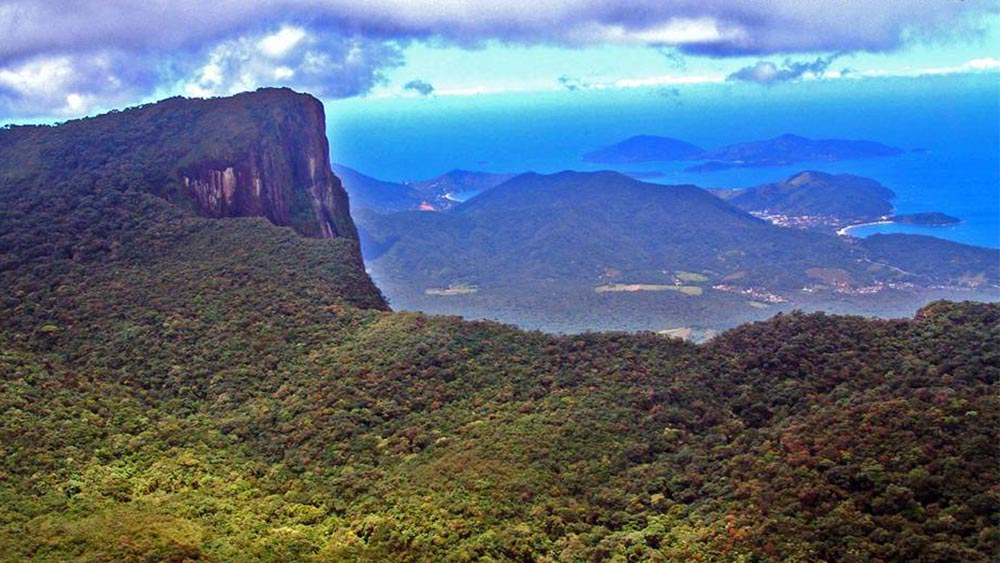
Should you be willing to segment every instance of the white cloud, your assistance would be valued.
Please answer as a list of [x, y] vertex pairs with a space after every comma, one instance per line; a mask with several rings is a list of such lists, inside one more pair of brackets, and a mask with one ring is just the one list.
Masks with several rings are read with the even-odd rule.
[[710, 75], [665, 75], [640, 78], [622, 79], [615, 81], [614, 86], [621, 88], [631, 88], [648, 87], [670, 85], [686, 85], [716, 83], [724, 83], [726, 78], [724, 74], [712, 74]]
[[907, 77], [935, 76], [972, 73], [1000, 72], [1000, 59], [986, 57], [970, 60], [960, 64], [950, 66], [897, 69], [869, 69], [853, 72], [843, 75], [847, 78]]
[[[251, 34], [270, 23], [306, 21], [311, 28], [382, 39], [434, 38], [470, 45], [493, 39], [523, 43], [581, 43], [670, 44], [694, 52], [714, 55], [854, 51], [882, 51], [896, 49], [907, 40], [967, 35], [978, 30], [984, 15], [1000, 13], [998, 0], [896, 0], [890, 1], [798, 0], [614, 0], [508, 0], [499, 5], [495, 0], [214, 0], [209, 2], [190, 0], [6, 0], [0, 8], [0, 61], [82, 49], [154, 50], [203, 47], [210, 43]], [[265, 55], [280, 57], [305, 37], [302, 26], [289, 25], [262, 41]]]
[[1000, 69], [1000, 60], [993, 58], [981, 58], [968, 61], [962, 66], [969, 70], [995, 70]]
[[287, 54], [307, 36], [306, 31], [299, 27], [285, 25], [278, 32], [264, 37], [257, 44], [259, 50], [263, 55], [273, 58], [279, 58]]
[[60, 56], [48, 59], [35, 59], [15, 67], [0, 69], [0, 85], [23, 96], [44, 96], [53, 90], [62, 90], [71, 82], [74, 74], [70, 57], [66, 56]]
[[923, 69], [917, 72], [918, 74], [925, 75], [956, 74], [961, 73], [991, 71], [996, 71], [1000, 70], [1000, 60], [993, 58], [980, 58], [967, 61], [959, 65], [947, 67], [939, 67]]
[[208, 51], [201, 65], [192, 70], [183, 87], [185, 93], [190, 96], [202, 97], [228, 95], [265, 86], [289, 86], [308, 91], [319, 96], [341, 97], [365, 93], [383, 80], [381, 73], [384, 69], [402, 64], [401, 48], [394, 44], [329, 33], [314, 33], [298, 27], [283, 26], [279, 31], [259, 37], [247, 36], [217, 44]]
[[[500, 5], [494, 0], [214, 0], [207, 2], [191, 0], [4, 0], [0, 6], [0, 116], [67, 115], [141, 101], [154, 93], [182, 92], [198, 96], [221, 95], [268, 85], [286, 85], [331, 98], [365, 93], [383, 81], [383, 72], [402, 63], [401, 46], [412, 40], [475, 47], [490, 41], [512, 44], [589, 45], [596, 44], [671, 45], [680, 53], [720, 56], [753, 53], [891, 51], [911, 41], [975, 35], [985, 15], [1000, 13], [1000, 0], [895, 0], [888, 2], [829, 0], [741, 0], [509, 0]], [[587, 88], [652, 86], [720, 81], [718, 76], [651, 76], [588, 84]], [[992, 71], [988, 58], [962, 69], [928, 69], [927, 73]], [[458, 85], [455, 92], [483, 92]], [[447, 88], [435, 93], [448, 96]]]
[[74, 116], [111, 104], [133, 101], [155, 82], [155, 76], [147, 67], [148, 61], [122, 56], [118, 53], [98, 53], [86, 55], [63, 55], [51, 57], [36, 57], [15, 65], [0, 68], [0, 115], [14, 113], [27, 116], [50, 115], [62, 117]]
[[503, 93], [507, 93], [511, 91], [488, 87], [483, 85], [478, 85], [473, 87], [461, 88], [448, 88], [435, 90], [435, 94], [441, 96], [460, 96], [458, 97]]
[[274, 80], [285, 80], [290, 79], [294, 77], [295, 73], [294, 69], [286, 66], [280, 66], [274, 69]]
[[735, 40], [740, 33], [737, 29], [724, 32], [720, 29], [718, 22], [711, 18], [673, 18], [667, 21], [647, 27], [630, 27], [620, 24], [609, 24], [595, 23], [581, 25], [566, 35], [572, 42], [588, 44], [600, 43], [654, 45], [682, 45], [692, 43], [707, 43], [719, 41], [728, 37]]

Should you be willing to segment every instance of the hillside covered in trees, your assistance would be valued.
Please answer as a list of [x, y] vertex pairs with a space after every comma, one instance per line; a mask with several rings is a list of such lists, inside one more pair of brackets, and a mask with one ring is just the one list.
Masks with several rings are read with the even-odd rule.
[[[951, 243], [928, 236], [882, 235], [861, 240], [833, 235], [839, 226], [892, 210], [886, 198], [893, 193], [869, 178], [805, 172], [783, 183], [749, 188], [727, 202], [694, 185], [667, 186], [643, 182], [615, 172], [564, 172], [545, 175], [526, 172], [443, 212], [408, 211], [364, 215], [360, 221], [365, 259], [375, 280], [397, 308], [498, 320], [552, 332], [582, 332], [588, 330], [659, 330], [689, 327], [717, 330], [799, 309], [852, 312], [883, 316], [910, 315], [920, 307], [941, 297], [993, 301], [1000, 299], [1000, 250]], [[831, 222], [804, 229], [778, 225], [745, 212], [763, 209], [780, 214], [809, 214], [827, 208]]]
[[[1000, 486], [998, 482], [1000, 305], [934, 302], [912, 319], [891, 320], [795, 313], [731, 330], [701, 347], [651, 334], [548, 335], [485, 322], [390, 311], [364, 271], [354, 237], [307, 238], [268, 216], [207, 218], [184, 191], [169, 153], [158, 156], [145, 174], [141, 140], [156, 133], [138, 110], [47, 129], [0, 131], [0, 281], [0, 561], [369, 561], [651, 562], [658, 561], [990, 561], [1000, 547]], [[274, 98], [297, 107], [286, 92], [241, 97], [255, 127], [231, 140], [270, 145]], [[176, 100], [177, 114], [151, 106], [180, 129], [197, 130], [207, 123], [187, 112], [201, 102]], [[86, 153], [63, 144], [79, 140], [63, 131], [103, 127]], [[212, 130], [227, 123], [225, 102], [216, 102]], [[64, 161], [79, 154], [70, 174]], [[127, 118], [129, 127], [103, 126]]]

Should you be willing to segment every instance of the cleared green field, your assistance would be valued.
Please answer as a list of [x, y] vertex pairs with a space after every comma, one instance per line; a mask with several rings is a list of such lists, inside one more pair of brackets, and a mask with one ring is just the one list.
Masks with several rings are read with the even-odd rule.
[[462, 284], [464, 285], [454, 285], [447, 288], [429, 288], [425, 290], [425, 295], [444, 296], [449, 296], [473, 294], [478, 292], [478, 288], [474, 286]]
[[690, 282], [705, 282], [709, 280], [707, 276], [700, 274], [692, 272], [682, 271], [675, 271], [674, 274], [677, 278], [683, 281]]
[[596, 293], [621, 292], [658, 291], [676, 291], [686, 295], [697, 296], [703, 294], [703, 288], [696, 286], [670, 285], [659, 284], [608, 284], [599, 286], [594, 289]]

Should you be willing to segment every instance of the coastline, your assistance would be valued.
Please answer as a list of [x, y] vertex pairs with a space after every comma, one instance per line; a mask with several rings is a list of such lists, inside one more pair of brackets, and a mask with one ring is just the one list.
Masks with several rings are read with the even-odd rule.
[[896, 224], [893, 220], [885, 220], [854, 224], [841, 228], [836, 231], [837, 235], [842, 236], [849, 236], [853, 237], [850, 230], [862, 227], [891, 224]]

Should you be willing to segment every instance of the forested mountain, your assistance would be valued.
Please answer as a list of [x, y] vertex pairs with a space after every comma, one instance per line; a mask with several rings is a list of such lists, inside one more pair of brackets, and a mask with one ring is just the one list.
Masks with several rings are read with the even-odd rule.
[[332, 169], [342, 181], [351, 201], [353, 215], [360, 217], [369, 212], [382, 213], [418, 209], [424, 200], [423, 195], [414, 188], [405, 184], [380, 180], [364, 174], [347, 166], [334, 164]]
[[[400, 275], [429, 284], [468, 281], [485, 287], [495, 283], [513, 283], [547, 279], [595, 285], [608, 270], [619, 270], [626, 281], [650, 281], [649, 276], [662, 277], [662, 269], [715, 273], [720, 278], [743, 271], [749, 283], [785, 287], [800, 286], [808, 267], [823, 265], [855, 269], [862, 276], [864, 268], [857, 268], [849, 248], [832, 238], [775, 227], [728, 205], [695, 186], [663, 186], [641, 182], [613, 172], [585, 173], [565, 172], [552, 175], [525, 174], [465, 203], [447, 215], [426, 217], [412, 214], [397, 215], [399, 223], [391, 233], [401, 238], [387, 256], [397, 259]], [[436, 272], [450, 271], [455, 279], [444, 279]], [[777, 252], [783, 253], [779, 259], [768, 258]]]
[[198, 100], [172, 99], [94, 118], [75, 120], [57, 127], [43, 126], [8, 127], [0, 133], [0, 177], [7, 193], [21, 185], [24, 197], [53, 204], [72, 195], [92, 195], [116, 188], [121, 192], [140, 192], [159, 196], [176, 205], [209, 217], [264, 216], [277, 225], [286, 225], [307, 236], [358, 238], [348, 208], [347, 196], [330, 167], [323, 106], [317, 99], [285, 89], [264, 89], [252, 94], [244, 94], [224, 99]]
[[648, 135], [632, 136], [620, 142], [602, 148], [584, 155], [584, 161], [609, 164], [633, 163], [656, 161], [696, 160], [706, 151], [688, 142], [673, 138]]
[[447, 209], [478, 194], [497, 186], [516, 176], [516, 174], [502, 173], [494, 173], [464, 170], [452, 170], [432, 179], [419, 181], [408, 182], [435, 203], [435, 206], [440, 209]]
[[[936, 302], [908, 321], [795, 313], [735, 329], [701, 347], [651, 334], [548, 335], [485, 322], [389, 311], [365, 273], [341, 215], [335, 238], [305, 238], [272, 217], [205, 218], [177, 153], [197, 160], [241, 146], [271, 146], [285, 114], [316, 102], [289, 92], [267, 91], [211, 102], [181, 100], [52, 128], [0, 132], [0, 245], [0, 556], [1, 561], [304, 561], [511, 561], [990, 561], [1000, 546], [997, 467], [1000, 306]], [[150, 115], [184, 131], [227, 131], [230, 117], [248, 128], [219, 147], [160, 152], [174, 141], [143, 130]], [[722, 209], [753, 230], [763, 225], [704, 193], [680, 190], [698, 209]], [[103, 133], [86, 152], [71, 149], [86, 129]], [[468, 216], [485, 212], [470, 203]]]
[[865, 140], [830, 139], [811, 139], [792, 134], [784, 134], [770, 139], [738, 143], [707, 151], [700, 158], [709, 162], [695, 169], [714, 169], [732, 167], [770, 166], [812, 161], [831, 161], [888, 157], [903, 154], [904, 150], [873, 141]]
[[[694, 186], [668, 186], [646, 183], [612, 172], [566, 172], [550, 175], [524, 174], [459, 205], [447, 214], [400, 213], [365, 219], [368, 265], [391, 300], [404, 308], [494, 318], [549, 330], [576, 331], [591, 329], [659, 329], [690, 326], [727, 327], [786, 306], [849, 307], [881, 313], [897, 310], [905, 302], [912, 312], [928, 299], [918, 288], [954, 288], [957, 292], [980, 291], [997, 293], [999, 252], [990, 249], [943, 245], [928, 237], [904, 237], [898, 244], [873, 246], [818, 232], [781, 227], [754, 217]], [[838, 199], [831, 192], [842, 186], [871, 195], [884, 205], [887, 189], [870, 180], [805, 173], [779, 186], [762, 187], [746, 196], [746, 201], [772, 201], [786, 210], [806, 211], [814, 203]], [[844, 212], [870, 212], [861, 197], [852, 199], [858, 208], [842, 204]], [[907, 268], [915, 256], [920, 256], [920, 268]]]
[[794, 175], [786, 180], [722, 194], [730, 203], [746, 211], [791, 216], [825, 216], [836, 217], [846, 224], [876, 219], [891, 214], [893, 207], [890, 200], [896, 196], [891, 190], [874, 180], [849, 174], [831, 174], [814, 171], [805, 171]]

